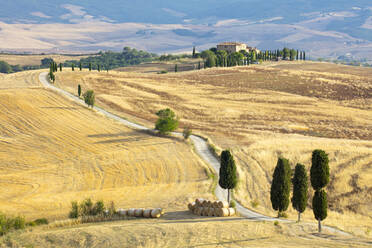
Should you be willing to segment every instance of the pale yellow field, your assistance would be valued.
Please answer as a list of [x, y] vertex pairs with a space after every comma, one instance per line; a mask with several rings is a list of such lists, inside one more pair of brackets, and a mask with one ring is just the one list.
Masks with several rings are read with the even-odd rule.
[[51, 58], [57, 63], [62, 63], [68, 60], [80, 60], [81, 58], [85, 58], [89, 56], [71, 56], [55, 54], [35, 55], [22, 55], [0, 54], [0, 61], [4, 61], [11, 65], [18, 65], [22, 66], [27, 65], [32, 65], [36, 66], [41, 64], [41, 60], [45, 58]]
[[254, 222], [240, 218], [211, 218], [205, 217], [199, 219], [187, 214], [184, 220], [174, 219], [166, 214], [161, 220], [132, 220], [108, 223], [88, 224], [72, 227], [49, 229], [36, 228], [31, 231], [20, 233], [13, 233], [4, 238], [2, 242], [11, 247], [89, 247], [167, 247], [261, 247], [331, 247], [370, 247], [371, 242], [364, 239], [340, 235], [325, 231], [321, 234], [317, 233], [316, 226], [301, 224], [280, 224], [276, 226], [271, 222]]
[[163, 207], [168, 211], [183, 210], [187, 203], [198, 196], [213, 197], [210, 193], [210, 181], [207, 176], [205, 166], [193, 152], [191, 146], [180, 139], [161, 138], [128, 128], [107, 118], [92, 110], [76, 104], [53, 92], [39, 87], [37, 79], [39, 72], [24, 72], [0, 77], [0, 211], [9, 215], [24, 215], [27, 220], [39, 217], [46, 217], [50, 220], [66, 218], [70, 209], [71, 201], [80, 201], [88, 197], [95, 200], [114, 201], [117, 207], [127, 208], [134, 207]]
[[[354, 73], [349, 73], [355, 68], [321, 63], [292, 63], [284, 62], [256, 66], [206, 70], [162, 75], [121, 72], [98, 73], [78, 72], [69, 72], [57, 73], [57, 85], [71, 92], [76, 93], [77, 84], [82, 84], [83, 90], [92, 89], [96, 92], [98, 104], [122, 116], [133, 119], [152, 127], [156, 117], [154, 113], [161, 108], [171, 107], [181, 119], [181, 128], [186, 125], [191, 126], [194, 132], [206, 135], [219, 147], [232, 149], [239, 166], [240, 184], [235, 196], [246, 206], [252, 208], [252, 201], [258, 201], [257, 211], [276, 216], [271, 209], [269, 192], [272, 175], [278, 156], [286, 156], [292, 163], [293, 168], [296, 162], [305, 163], [309, 170], [312, 150], [319, 148], [325, 149], [330, 155], [331, 182], [327, 189], [329, 193], [329, 215], [325, 222], [356, 234], [365, 235], [372, 226], [372, 188], [370, 183], [372, 179], [372, 70], [367, 68], [357, 68]], [[305, 214], [305, 220], [314, 221], [312, 211], [309, 207]], [[295, 213], [290, 206], [289, 217], [295, 219]]]

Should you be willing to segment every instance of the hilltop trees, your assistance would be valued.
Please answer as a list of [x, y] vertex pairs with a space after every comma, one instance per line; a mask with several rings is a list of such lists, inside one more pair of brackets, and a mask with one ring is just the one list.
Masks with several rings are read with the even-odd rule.
[[232, 155], [229, 150], [226, 150], [221, 153], [221, 159], [219, 175], [219, 184], [223, 189], [227, 189], [228, 191], [228, 201], [230, 204], [230, 190], [235, 188], [237, 184], [237, 178], [236, 167], [234, 159]]
[[282, 216], [282, 212], [286, 211], [288, 207], [289, 203], [289, 199], [291, 182], [291, 170], [288, 159], [283, 158], [279, 158], [276, 167], [274, 171], [270, 194], [271, 203], [274, 210], [278, 211], [278, 217]]
[[321, 221], [327, 217], [327, 194], [323, 189], [329, 182], [329, 167], [328, 163], [329, 163], [328, 155], [322, 150], [314, 150], [312, 154], [312, 164], [310, 172], [311, 182], [312, 187], [316, 191], [313, 198], [313, 210], [314, 216], [318, 221], [318, 231], [321, 232]]
[[293, 208], [297, 210], [298, 214], [298, 221], [299, 223], [301, 218], [301, 214], [305, 211], [308, 198], [308, 177], [306, 171], [305, 166], [301, 164], [297, 164], [295, 168], [295, 171], [294, 176], [292, 180], [293, 186], [293, 191], [292, 204]]
[[84, 100], [85, 103], [89, 106], [93, 108], [95, 101], [95, 94], [93, 90], [89, 90], [87, 91], [83, 94]]
[[157, 112], [156, 115], [159, 117], [155, 125], [155, 129], [159, 131], [160, 134], [167, 134], [177, 129], [178, 127], [179, 122], [178, 119], [175, 114], [171, 109], [167, 108], [168, 109], [163, 109]]

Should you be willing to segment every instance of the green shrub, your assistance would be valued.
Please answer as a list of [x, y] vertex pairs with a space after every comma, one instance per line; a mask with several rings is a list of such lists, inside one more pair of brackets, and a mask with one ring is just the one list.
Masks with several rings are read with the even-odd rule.
[[85, 200], [80, 204], [79, 211], [80, 211], [80, 215], [85, 216], [93, 215], [93, 203], [91, 199], [89, 198]]
[[18, 216], [14, 218], [12, 218], [8, 217], [3, 214], [0, 213], [0, 235], [3, 235], [13, 230], [25, 229], [26, 223], [24, 217]]
[[232, 208], [236, 208], [236, 202], [233, 200], [231, 200], [230, 203], [230, 207]]
[[36, 221], [29, 221], [31, 222], [27, 222], [26, 225], [26, 226], [30, 226], [33, 227], [38, 225], [34, 222]]
[[164, 74], [169, 73], [165, 70], [163, 70], [158, 73], [159, 74]]
[[93, 90], [90, 90], [86, 91], [83, 95], [85, 103], [89, 106], [93, 108], [93, 107], [95, 103], [95, 94]]
[[277, 226], [279, 226], [279, 222], [278, 221], [274, 221], [274, 225]]
[[282, 218], [280, 217], [284, 218], [288, 218], [288, 217], [287, 213], [283, 211], [284, 212], [279, 211], [278, 214], [278, 218]]
[[49, 224], [48, 220], [45, 218], [40, 218], [33, 221], [38, 225], [45, 225]]
[[259, 206], [259, 203], [257, 199], [253, 200], [251, 202], [252, 207], [255, 208]]
[[93, 211], [93, 215], [103, 215], [105, 209], [104, 202], [102, 201], [97, 201], [94, 206]]
[[191, 128], [187, 127], [185, 127], [183, 131], [183, 136], [186, 141], [190, 136], [192, 133], [192, 132]]
[[69, 214], [69, 218], [78, 218], [79, 216], [79, 209], [78, 204], [75, 200], [74, 202], [71, 202], [71, 210]]
[[18, 216], [14, 218], [13, 223], [14, 229], [18, 230], [20, 229], [24, 229], [25, 227], [25, 222], [26, 224], [24, 217], [23, 217]]

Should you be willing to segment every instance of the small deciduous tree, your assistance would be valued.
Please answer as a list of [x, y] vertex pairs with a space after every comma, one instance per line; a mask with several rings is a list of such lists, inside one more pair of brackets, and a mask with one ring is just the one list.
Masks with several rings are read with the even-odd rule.
[[95, 101], [95, 94], [93, 90], [89, 90], [87, 91], [83, 94], [83, 95], [85, 103], [89, 106], [93, 108]]
[[294, 176], [292, 180], [293, 187], [293, 191], [292, 204], [293, 208], [297, 210], [298, 214], [298, 221], [299, 223], [301, 218], [301, 214], [305, 211], [307, 203], [308, 197], [308, 177], [306, 171], [305, 166], [301, 164], [297, 164], [295, 168], [295, 171]]
[[221, 158], [219, 174], [219, 184], [223, 189], [227, 189], [228, 191], [228, 201], [230, 204], [230, 190], [235, 188], [237, 186], [238, 178], [237, 180], [236, 165], [234, 159], [230, 151], [226, 150], [221, 153]]
[[159, 131], [160, 134], [168, 134], [173, 131], [177, 129], [179, 124], [178, 119], [175, 114], [171, 109], [167, 108], [168, 109], [163, 109], [157, 112], [156, 115], [159, 117], [155, 125], [155, 129]]
[[283, 158], [279, 158], [276, 167], [274, 171], [270, 194], [271, 203], [274, 210], [278, 211], [278, 217], [280, 217], [282, 213], [287, 210], [289, 204], [289, 200], [291, 181], [291, 170], [288, 159]]

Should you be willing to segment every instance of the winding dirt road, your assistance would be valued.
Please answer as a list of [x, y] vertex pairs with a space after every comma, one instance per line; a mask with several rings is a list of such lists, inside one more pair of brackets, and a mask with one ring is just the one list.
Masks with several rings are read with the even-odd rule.
[[[194, 135], [189, 136], [195, 147], [197, 154], [207, 163], [213, 168], [217, 175], [219, 174], [220, 163], [210, 151], [207, 144], [206, 140], [201, 137]], [[238, 213], [245, 218], [257, 221], [272, 221], [291, 222], [295, 221], [275, 218], [263, 215], [250, 210], [244, 207], [237, 202], [236, 207]], [[86, 106], [86, 104], [79, 98], [65, 91], [50, 84], [47, 79], [47, 72], [42, 72], [39, 76], [39, 80], [45, 88], [51, 89], [67, 97], [78, 104]], [[152, 130], [144, 126], [133, 123], [111, 113], [110, 113], [103, 109], [98, 107], [94, 107], [95, 110], [103, 114], [108, 117], [113, 119], [131, 128], [142, 130]], [[227, 200], [227, 191], [223, 189], [218, 185], [217, 186], [215, 192], [216, 197], [220, 200]], [[327, 229], [329, 231], [350, 236], [350, 234], [344, 232], [332, 227], [324, 226], [323, 225], [323, 229]], [[172, 134], [179, 136], [183, 134], [177, 133]]]

